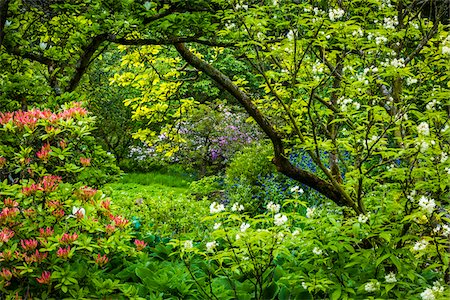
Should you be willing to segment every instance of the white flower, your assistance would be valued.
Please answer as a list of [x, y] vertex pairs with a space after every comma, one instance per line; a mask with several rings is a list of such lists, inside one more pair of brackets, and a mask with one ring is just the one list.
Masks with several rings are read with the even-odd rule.
[[417, 126], [417, 128], [418, 134], [424, 136], [428, 136], [430, 133], [429, 126], [427, 122], [423, 122], [421, 123]]
[[406, 84], [409, 86], [410, 85], [412, 85], [418, 82], [419, 81], [415, 78], [408, 77], [406, 80]]
[[296, 229], [292, 234], [292, 236], [296, 236], [300, 234], [300, 230]]
[[280, 205], [278, 204], [274, 204], [273, 202], [269, 202], [267, 205], [267, 209], [269, 212], [278, 213], [280, 210]]
[[450, 55], [450, 47], [445, 45], [445, 46], [442, 47], [442, 54], [445, 55]]
[[308, 218], [312, 218], [314, 217], [315, 209], [316, 208], [310, 208], [308, 207], [306, 211], [306, 217]]
[[146, 1], [143, 6], [144, 6], [145, 9], [148, 10], [151, 8], [152, 4], [148, 1]]
[[47, 43], [43, 42], [40, 42], [39, 46], [41, 50], [45, 50], [47, 47]]
[[210, 213], [213, 214], [221, 212], [225, 210], [225, 208], [223, 204], [220, 204], [216, 202], [212, 202], [214, 203], [211, 203], [210, 208]]
[[81, 214], [84, 217], [86, 213], [84, 208], [80, 207], [73, 206], [72, 210], [72, 214], [67, 217], [77, 217], [77, 214]]
[[287, 222], [288, 219], [287, 216], [277, 213], [274, 217], [274, 223], [276, 226], [280, 226]]
[[301, 284], [304, 289], [307, 290], [308, 288], [308, 287], [305, 282], [302, 282]]
[[235, 212], [238, 211], [236, 212], [242, 211], [244, 210], [244, 206], [238, 203], [234, 203], [231, 209], [231, 210]]
[[218, 244], [217, 243], [216, 241], [214, 241], [206, 243], [206, 245], [207, 251], [211, 252], [212, 251], [216, 248]]
[[6, 20], [5, 23], [4, 27], [5, 25], [5, 28], [10, 26], [12, 23], [10, 20]]
[[429, 145], [426, 141], [422, 141], [420, 145], [420, 150], [422, 153], [427, 151], [429, 147]]
[[220, 223], [214, 223], [214, 227], [213, 225], [214, 230], [216, 230], [220, 228], [222, 224], [223, 223], [218, 222]]
[[433, 99], [433, 100], [429, 102], [426, 106], [426, 109], [431, 111], [434, 110], [435, 110], [436, 106], [441, 103], [439, 102], [435, 99]]
[[371, 293], [369, 292], [374, 292], [378, 290], [380, 286], [380, 283], [378, 282], [369, 282], [367, 283], [366, 283], [364, 287], [365, 291]]
[[417, 241], [414, 246], [412, 250], [415, 251], [419, 251], [423, 250], [427, 247], [428, 243], [428, 241], [424, 240], [420, 240], [422, 241]]
[[249, 227], [250, 229], [250, 224], [244, 222], [244, 223], [241, 224], [240, 229], [241, 232], [245, 232]]
[[440, 159], [441, 163], [442, 163], [446, 162], [448, 158], [448, 154], [444, 152], [442, 152], [441, 155], [441, 161]]
[[342, 17], [345, 13], [345, 11], [340, 8], [336, 8], [338, 9], [331, 9], [329, 12], [329, 17], [331, 21], [334, 21]]
[[314, 247], [316, 248], [313, 248], [312, 252], [314, 252], [312, 253], [319, 256], [322, 255], [323, 251], [318, 247]]
[[358, 222], [361, 223], [365, 223], [369, 220], [370, 214], [370, 212], [367, 216], [363, 214], [360, 214], [358, 217]]
[[389, 274], [385, 276], [385, 281], [388, 283], [393, 283], [397, 282], [396, 275], [392, 272], [389, 273]]
[[433, 211], [436, 205], [434, 199], [428, 199], [427, 197], [423, 196], [420, 199], [418, 204], [422, 209], [423, 210], [429, 214], [431, 214]]
[[443, 236], [445, 236], [449, 237], [450, 235], [450, 226], [446, 225], [443, 225], [442, 228], [442, 232]]
[[434, 300], [435, 298], [435, 296], [431, 288], [428, 288], [424, 290], [420, 295], [423, 300]]
[[184, 243], [184, 248], [187, 250], [193, 248], [193, 241], [191, 240], [186, 240]]
[[240, 235], [238, 234], [237, 233], [235, 237], [236, 241], [240, 239]]
[[443, 293], [445, 289], [441, 284], [439, 281], [435, 281], [432, 288], [433, 292], [439, 293]]
[[384, 17], [384, 24], [383, 24], [385, 29], [395, 29], [395, 25], [396, 26], [398, 25], [398, 21], [397, 16], [395, 16], [391, 18], [387, 17]]

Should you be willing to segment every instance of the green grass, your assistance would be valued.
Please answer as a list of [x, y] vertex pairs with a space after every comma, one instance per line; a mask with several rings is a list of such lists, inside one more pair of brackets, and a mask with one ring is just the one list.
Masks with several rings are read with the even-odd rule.
[[173, 174], [149, 173], [144, 174], [132, 173], [125, 175], [117, 182], [104, 186], [103, 191], [112, 199], [112, 203], [117, 206], [121, 214], [129, 220], [138, 219], [141, 226], [140, 227], [141, 234], [157, 234], [162, 236], [171, 237], [187, 234], [200, 234], [204, 229], [201, 223], [201, 219], [209, 214], [209, 201], [197, 201], [194, 197], [189, 194], [189, 181], [179, 175]]
[[157, 184], [168, 187], [172, 187], [187, 188], [192, 180], [188, 175], [184, 175], [173, 173], [167, 173], [154, 172], [150, 173], [130, 173], [124, 174], [118, 183], [125, 184], [131, 183], [135, 184], [146, 185], [152, 185]]

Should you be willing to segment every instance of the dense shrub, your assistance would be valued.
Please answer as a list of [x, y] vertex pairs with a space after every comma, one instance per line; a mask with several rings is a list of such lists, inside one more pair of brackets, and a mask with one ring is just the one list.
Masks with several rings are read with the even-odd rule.
[[84, 185], [89, 182], [100, 184], [117, 174], [117, 168], [110, 157], [100, 148], [96, 147], [89, 135], [91, 129], [92, 119], [80, 105], [75, 104], [56, 113], [35, 109], [25, 112], [4, 113], [0, 115], [0, 146], [1, 156], [0, 209], [0, 298], [100, 298], [120, 292], [118, 282], [110, 271], [121, 265], [124, 258], [130, 259], [135, 252], [131, 246], [130, 221], [118, 214], [110, 200], [94, 188]]
[[114, 157], [108, 154], [100, 147], [96, 145], [95, 140], [91, 135], [94, 119], [79, 103], [72, 103], [56, 113], [46, 110], [33, 109], [28, 111], [19, 111], [7, 113], [0, 113], [0, 180], [8, 179], [12, 184], [24, 179], [31, 179], [36, 180], [47, 174], [60, 176], [64, 182], [81, 182], [94, 186], [99, 186], [115, 178], [120, 171], [114, 162]]

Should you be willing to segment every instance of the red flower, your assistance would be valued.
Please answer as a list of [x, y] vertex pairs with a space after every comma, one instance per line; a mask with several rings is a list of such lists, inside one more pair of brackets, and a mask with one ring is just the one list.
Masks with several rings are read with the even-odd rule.
[[59, 146], [63, 149], [65, 149], [67, 146], [67, 144], [65, 140], [62, 140], [59, 142]]
[[114, 225], [110, 224], [108, 226], [107, 224], [105, 230], [108, 235], [112, 234], [115, 230], [116, 229]]
[[22, 192], [25, 196], [29, 196], [36, 193], [37, 191], [41, 191], [43, 190], [41, 186], [39, 184], [35, 184], [33, 183], [28, 187], [24, 187], [22, 188]]
[[53, 191], [57, 188], [59, 183], [61, 182], [61, 178], [60, 176], [50, 175], [45, 175], [41, 180], [41, 185], [43, 190], [48, 193]]
[[71, 234], [65, 233], [64, 233], [60, 239], [60, 243], [65, 245], [73, 243], [78, 237], [78, 234], [76, 233]]
[[110, 210], [111, 201], [109, 200], [103, 200], [101, 203], [101, 207], [107, 210]]
[[0, 168], [3, 168], [6, 164], [6, 158], [1, 156], [0, 157]]
[[63, 248], [60, 247], [57, 251], [57, 256], [60, 258], [67, 259], [70, 253], [71, 247], [70, 249], [70, 245], [69, 247]]
[[65, 211], [62, 209], [58, 209], [60, 210], [54, 210], [52, 213], [52, 215], [59, 219], [60, 218], [61, 218], [65, 215]]
[[50, 145], [49, 143], [42, 145], [40, 152], [39, 150], [36, 154], [39, 159], [45, 161], [43, 162], [47, 162], [49, 155], [51, 151]]
[[90, 165], [91, 164], [91, 160], [90, 158], [80, 157], [80, 162], [82, 166], [86, 167]]
[[11, 230], [7, 228], [5, 228], [1, 231], [0, 232], [0, 242], [6, 243], [7, 242], [13, 237], [15, 233]]
[[137, 240], [134, 241], [135, 247], [136, 245], [136, 250], [139, 251], [143, 250], [147, 245], [148, 244], [143, 241], [135, 239]]
[[51, 276], [51, 272], [47, 271], [43, 271], [41, 275], [42, 276], [36, 279], [40, 284], [49, 284], [50, 282]]
[[128, 225], [129, 222], [130, 221], [121, 216], [115, 216], [111, 214], [110, 217], [110, 219], [114, 222], [117, 227], [122, 228], [123, 228]]
[[45, 238], [53, 235], [54, 231], [51, 227], [47, 227], [44, 229], [45, 228], [40, 228], [39, 230], [40, 234], [40, 238], [41, 237]]
[[93, 188], [87, 186], [83, 186], [85, 187], [81, 187], [78, 191], [78, 194], [81, 200], [85, 201], [93, 197], [97, 192], [97, 190]]
[[1, 272], [0, 270], [0, 277], [4, 279], [6, 281], [7, 281], [11, 280], [12, 276], [12, 272], [8, 269], [3, 268]]
[[109, 260], [106, 255], [106, 254], [102, 256], [99, 254], [98, 254], [95, 260], [95, 263], [101, 267], [105, 265]]
[[38, 245], [38, 241], [33, 239], [25, 239], [20, 241], [22, 248], [27, 251], [30, 250], [35, 250]]

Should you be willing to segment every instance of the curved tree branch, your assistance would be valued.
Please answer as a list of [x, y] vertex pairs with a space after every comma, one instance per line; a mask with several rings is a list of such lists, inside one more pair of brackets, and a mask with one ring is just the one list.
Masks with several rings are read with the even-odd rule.
[[174, 44], [176, 49], [185, 60], [192, 66], [205, 73], [218, 84], [232, 95], [245, 109], [250, 116], [256, 121], [259, 126], [270, 139], [274, 148], [274, 155], [273, 162], [279, 172], [289, 177], [314, 189], [341, 206], [351, 206], [357, 213], [361, 213], [357, 207], [348, 202], [332, 184], [311, 173], [294, 166], [285, 156], [285, 151], [281, 136], [254, 104], [248, 94], [233, 83], [231, 79], [214, 67], [196, 56], [181, 43]]
[[3, 41], [5, 34], [4, 30], [7, 16], [8, 9], [10, 0], [0, 0], [0, 47], [3, 43]]

